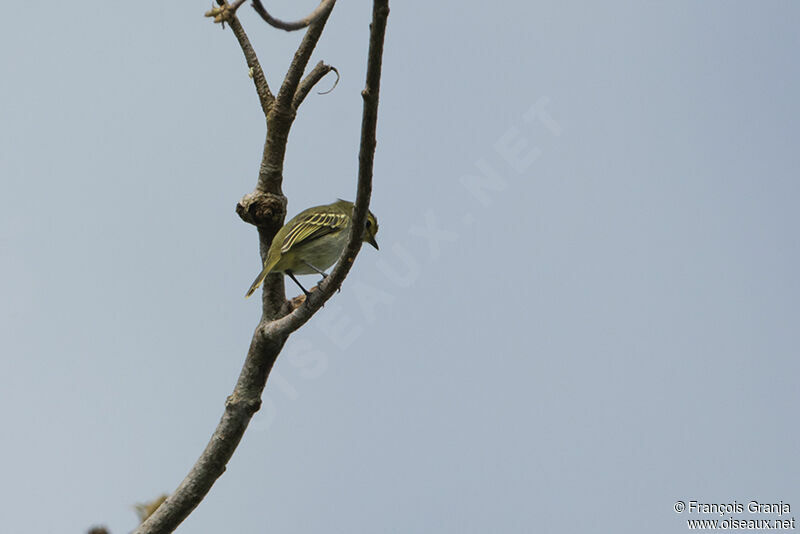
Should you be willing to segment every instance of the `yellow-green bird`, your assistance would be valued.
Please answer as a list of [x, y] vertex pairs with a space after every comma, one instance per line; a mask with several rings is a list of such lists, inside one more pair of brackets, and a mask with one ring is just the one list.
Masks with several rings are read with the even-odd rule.
[[[319, 274], [326, 278], [325, 270], [337, 261], [346, 246], [352, 221], [353, 203], [340, 199], [331, 204], [309, 208], [293, 218], [278, 231], [271, 243], [263, 269], [244, 296], [249, 297], [263, 282], [269, 273], [285, 273], [297, 284], [306, 295], [310, 294], [295, 277], [296, 274]], [[375, 239], [378, 229], [377, 218], [369, 211], [362, 240], [379, 249]]]

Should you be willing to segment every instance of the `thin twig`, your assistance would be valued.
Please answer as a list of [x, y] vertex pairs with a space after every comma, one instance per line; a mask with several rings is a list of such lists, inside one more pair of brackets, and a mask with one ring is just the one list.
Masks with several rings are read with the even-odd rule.
[[333, 71], [336, 75], [336, 79], [332, 87], [328, 90], [323, 92], [319, 92], [319, 94], [328, 94], [335, 88], [338, 83], [340, 78], [338, 70], [334, 66], [327, 65], [320, 61], [306, 76], [299, 84], [294, 96], [292, 103], [292, 107], [297, 110], [312, 88], [330, 72]]
[[[331, 7], [335, 0], [323, 0], [317, 8], [310, 14], [306, 17], [300, 20], [293, 22], [286, 22], [276, 18], [269, 14], [264, 7], [261, 0], [252, 0], [252, 8], [260, 15], [262, 19], [273, 27], [287, 31], [295, 31], [309, 26], [321, 17], [323, 12]], [[326, 4], [331, 4], [331, 6], [326, 6]]]
[[246, 33], [235, 14], [236, 10], [247, 0], [237, 0], [229, 5], [223, 0], [216, 0], [220, 8], [214, 8], [206, 13], [206, 17], [214, 17], [214, 22], [228, 22], [244, 54], [248, 67], [252, 73], [252, 77], [258, 95], [262, 110], [266, 116], [275, 98], [271, 91], [259, 61]]

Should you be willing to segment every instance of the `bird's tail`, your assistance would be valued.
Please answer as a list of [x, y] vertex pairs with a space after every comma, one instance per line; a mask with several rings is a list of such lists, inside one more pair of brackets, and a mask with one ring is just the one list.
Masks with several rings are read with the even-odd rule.
[[246, 291], [245, 298], [250, 297], [263, 282], [270, 271], [271, 268], [265, 267], [261, 272], [256, 278], [251, 286], [247, 292]]

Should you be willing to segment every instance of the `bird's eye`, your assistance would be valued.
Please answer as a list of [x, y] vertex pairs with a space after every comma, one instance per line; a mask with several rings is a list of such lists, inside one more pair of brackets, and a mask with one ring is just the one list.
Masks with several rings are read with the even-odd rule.
[[371, 227], [371, 221], [368, 220], [366, 223], [366, 227], [369, 228]]

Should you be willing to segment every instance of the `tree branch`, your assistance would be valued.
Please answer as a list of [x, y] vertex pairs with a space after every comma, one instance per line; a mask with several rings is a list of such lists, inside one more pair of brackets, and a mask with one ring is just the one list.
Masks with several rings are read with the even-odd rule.
[[327, 65], [320, 61], [306, 76], [300, 83], [295, 93], [292, 103], [292, 107], [296, 110], [304, 100], [312, 88], [332, 70], [336, 75], [336, 80], [330, 90], [318, 93], [321, 94], [326, 94], [331, 92], [337, 86], [339, 79], [339, 72], [334, 66]]
[[[261, 318], [254, 332], [246, 358], [232, 395], [227, 399], [223, 415], [211, 439], [195, 464], [176, 490], [150, 517], [135, 530], [134, 534], [165, 534], [173, 531], [203, 499], [215, 481], [224, 472], [254, 413], [261, 407], [261, 396], [271, 369], [287, 338], [314, 315], [341, 285], [360, 249], [371, 193], [374, 156], [376, 141], [377, 113], [383, 44], [388, 13], [388, 0], [374, 0], [369, 49], [366, 86], [363, 92], [363, 108], [357, 193], [352, 226], [345, 251], [333, 271], [305, 303], [287, 315], [292, 306], [285, 300], [282, 275], [269, 276], [265, 286]], [[291, 105], [298, 90], [298, 82], [334, 4], [331, 0], [323, 14], [312, 23], [303, 40], [276, 99], [267, 116], [268, 132], [262, 165], [280, 163], [264, 176], [260, 173], [256, 190], [251, 194], [246, 207], [240, 202], [243, 211], [249, 214], [258, 210], [249, 208], [280, 202], [283, 155], [294, 112]], [[258, 225], [263, 255], [277, 229], [270, 224], [266, 226]], [[280, 152], [280, 158], [272, 161], [270, 147]], [[271, 213], [281, 208], [272, 205], [264, 210]], [[308, 88], [314, 85], [309, 81]]]
[[266, 10], [260, 0], [252, 0], [252, 6], [256, 12], [260, 15], [263, 20], [275, 28], [287, 31], [295, 31], [307, 27], [323, 16], [324, 9], [330, 9], [335, 0], [323, 0], [317, 8], [310, 14], [306, 17], [298, 21], [292, 22], [285, 22], [270, 15]]
[[248, 66], [252, 71], [252, 77], [260, 102], [262, 110], [266, 116], [275, 98], [270, 89], [259, 61], [246, 33], [235, 14], [237, 10], [245, 0], [237, 0], [230, 5], [224, 0], [216, 0], [219, 6], [205, 13], [205, 17], [214, 17], [214, 22], [223, 23], [228, 22], [243, 52]]
[[[200, 503], [216, 480], [225, 471], [227, 463], [237, 447], [252, 416], [260, 407], [261, 402], [260, 397], [270, 370], [285, 340], [268, 339], [261, 335], [254, 335], [246, 360], [233, 393], [226, 401], [224, 413], [211, 439], [193, 467], [172, 495], [143, 523], [133, 533], [138, 534], [164, 534], [172, 532], [194, 509]], [[256, 329], [257, 334], [262, 328], [263, 320]]]
[[[327, 0], [321, 4], [324, 8], [321, 14], [309, 27], [295, 54], [267, 118], [267, 136], [256, 190], [276, 194], [281, 194], [282, 173], [285, 149], [289, 131], [295, 117], [295, 110], [292, 106], [292, 102], [302, 76], [332, 10], [335, 4], [335, 0]], [[267, 250], [271, 242], [271, 235], [270, 240], [265, 243]], [[262, 260], [267, 252], [262, 249]]]

